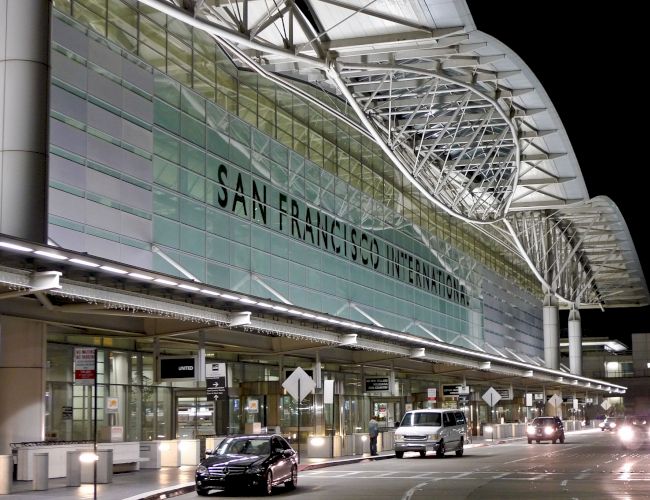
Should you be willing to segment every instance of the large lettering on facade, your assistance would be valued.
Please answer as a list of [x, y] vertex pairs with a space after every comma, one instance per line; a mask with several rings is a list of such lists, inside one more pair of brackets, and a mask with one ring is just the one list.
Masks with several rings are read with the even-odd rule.
[[229, 176], [229, 168], [225, 165], [220, 163], [217, 173], [217, 179], [220, 186], [216, 201], [219, 207], [230, 212], [243, 214], [259, 224], [269, 226], [267, 207], [271, 206], [277, 210], [279, 215], [278, 228], [281, 232], [290, 234], [294, 238], [357, 263], [368, 268], [404, 282], [464, 306], [469, 306], [469, 296], [464, 285], [454, 276], [426, 261], [389, 243], [378, 239], [371, 233], [350, 225], [335, 217], [301, 203], [284, 192], [278, 192], [276, 200], [267, 199], [267, 186], [263, 183], [253, 179], [250, 186], [245, 185], [241, 173], [237, 172], [236, 177]]

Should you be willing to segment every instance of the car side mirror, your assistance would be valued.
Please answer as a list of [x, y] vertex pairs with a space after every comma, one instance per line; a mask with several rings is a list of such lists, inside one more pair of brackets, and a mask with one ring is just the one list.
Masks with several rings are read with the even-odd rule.
[[400, 422], [395, 422], [394, 425], [395, 428], [398, 428], [400, 426]]
[[281, 449], [279, 450], [282, 455], [286, 457], [289, 457], [293, 455], [293, 451], [289, 449]]

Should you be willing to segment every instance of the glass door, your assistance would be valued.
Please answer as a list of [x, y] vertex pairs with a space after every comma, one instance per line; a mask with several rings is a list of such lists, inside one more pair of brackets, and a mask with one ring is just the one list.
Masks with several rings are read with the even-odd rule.
[[180, 393], [176, 395], [175, 401], [176, 415], [176, 439], [198, 439], [204, 436], [211, 436], [215, 435], [215, 426], [214, 403], [208, 400], [206, 395]]

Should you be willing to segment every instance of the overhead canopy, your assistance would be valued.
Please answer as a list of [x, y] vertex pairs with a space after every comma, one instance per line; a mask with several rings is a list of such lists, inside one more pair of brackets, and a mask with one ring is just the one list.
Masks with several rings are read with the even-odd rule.
[[[493, 225], [503, 239], [505, 248], [515, 249], [530, 266], [545, 289], [569, 303], [599, 307], [648, 305], [648, 292], [630, 235], [620, 214], [612, 202], [590, 201], [575, 155], [557, 113], [542, 86], [522, 60], [498, 40], [476, 30], [465, 0], [283, 0], [271, 2], [259, 0], [140, 0], [145, 4], [209, 33], [230, 54], [237, 65], [250, 68], [345, 119], [374, 139], [394, 164], [431, 204], [475, 226]], [[562, 242], [549, 245], [539, 237], [531, 238], [530, 230], [536, 228], [552, 234], [537, 223], [542, 218], [553, 227], [572, 228], [555, 234]], [[614, 246], [613, 254], [620, 256], [614, 270], [602, 267], [603, 240]], [[583, 234], [585, 213], [597, 222], [601, 238], [570, 236]], [[316, 98], [295, 82], [304, 81], [337, 97], [329, 101]], [[552, 272], [554, 267], [570, 273], [567, 280]], [[343, 102], [353, 110], [354, 117], [344, 116]]]

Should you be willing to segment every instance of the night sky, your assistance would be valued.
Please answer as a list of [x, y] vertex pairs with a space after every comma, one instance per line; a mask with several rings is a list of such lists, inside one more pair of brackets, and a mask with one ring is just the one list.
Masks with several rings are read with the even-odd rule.
[[[642, 21], [647, 18], [639, 11], [641, 7], [625, 1], [618, 6], [586, 2], [575, 4], [569, 1], [547, 0], [541, 2], [526, 0], [467, 0], [477, 29], [494, 36], [518, 54], [534, 72], [553, 102], [571, 141], [590, 196], [606, 195], [617, 204], [628, 226], [644, 271], [646, 282], [650, 282], [650, 244], [643, 241], [647, 236], [646, 175], [640, 173], [648, 168], [644, 145], [647, 129], [633, 127], [636, 112], [642, 120], [645, 115], [646, 86], [639, 72], [648, 60], [642, 49], [647, 45]], [[583, 336], [606, 336], [623, 340], [630, 346], [630, 333], [650, 333], [650, 307], [601, 310], [582, 310]], [[566, 330], [566, 312], [561, 315], [562, 328]]]

